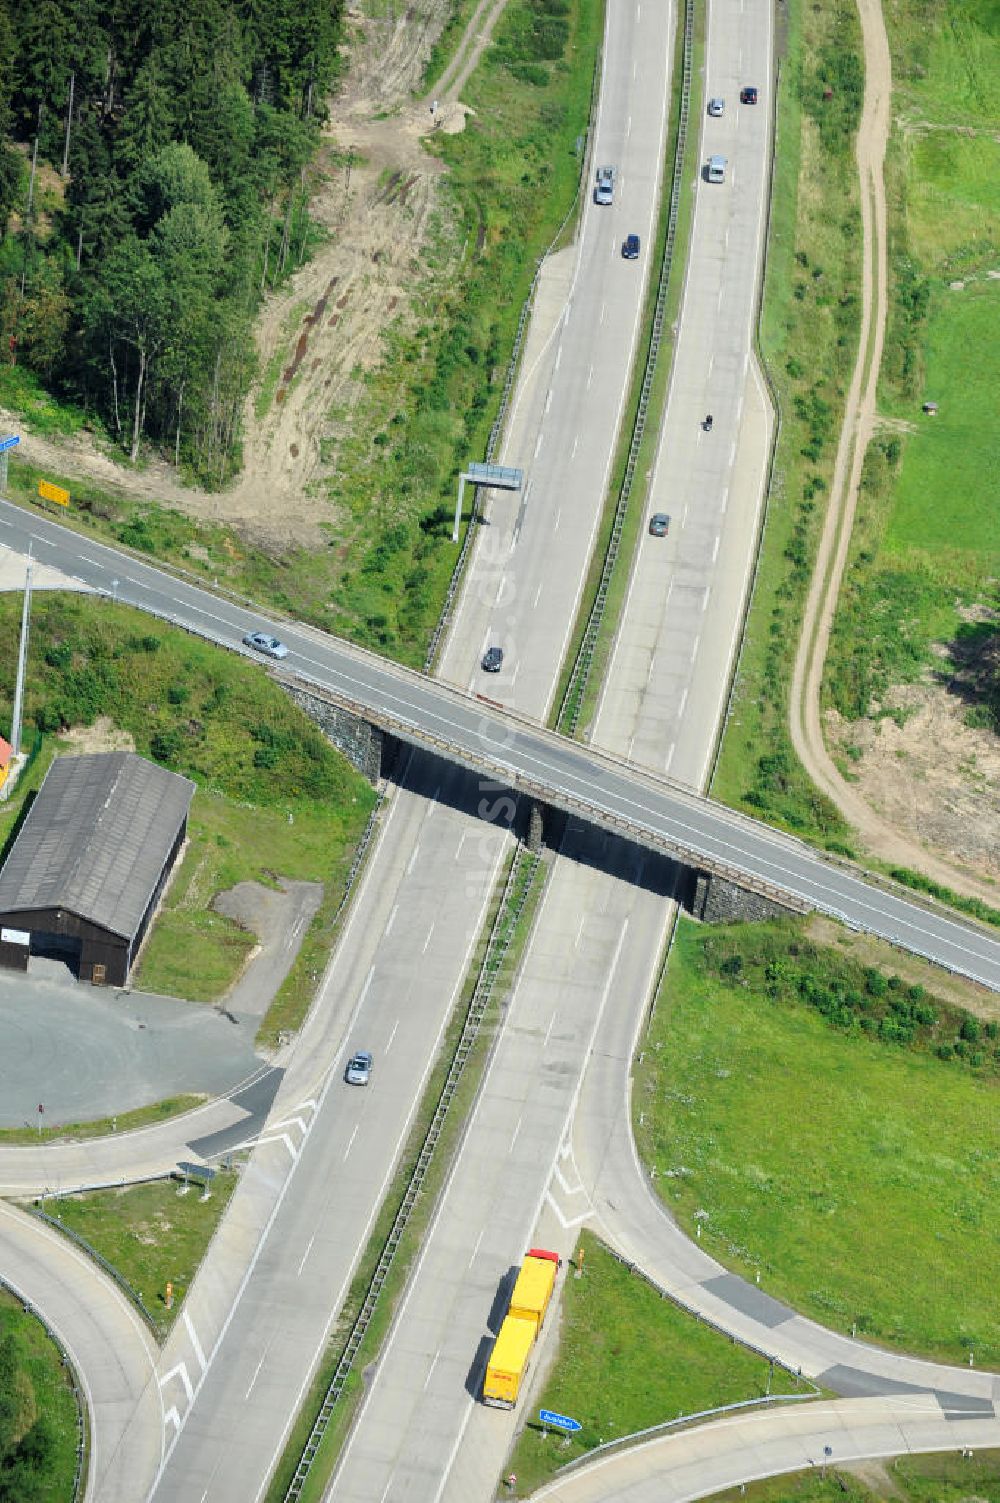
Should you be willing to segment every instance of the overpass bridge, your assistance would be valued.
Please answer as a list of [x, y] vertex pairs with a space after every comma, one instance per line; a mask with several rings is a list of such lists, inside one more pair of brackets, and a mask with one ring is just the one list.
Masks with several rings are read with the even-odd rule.
[[483, 779], [485, 806], [502, 787], [512, 790], [796, 911], [818, 910], [1000, 992], [1000, 933], [957, 917], [945, 908], [878, 884], [847, 863], [833, 859], [688, 789], [588, 746], [567, 739], [478, 695], [407, 669], [308, 626], [264, 619], [251, 604], [227, 597], [6, 502], [0, 501], [0, 543], [62, 571], [79, 585], [144, 610], [222, 646], [244, 652], [242, 636], [263, 627], [281, 636], [289, 650], [280, 674], [352, 718], [464, 766]]
[[338, 670], [308, 681], [309, 690], [346, 713], [410, 745], [430, 750], [482, 777], [485, 807], [499, 789], [508, 788], [546, 807], [556, 809], [671, 858], [688, 867], [796, 912], [819, 911], [1000, 992], [1000, 934], [889, 884], [882, 885], [847, 862], [830, 857], [667, 778], [659, 777], [601, 750], [571, 740], [482, 696], [427, 677], [341, 643], [335, 644], [342, 655]]

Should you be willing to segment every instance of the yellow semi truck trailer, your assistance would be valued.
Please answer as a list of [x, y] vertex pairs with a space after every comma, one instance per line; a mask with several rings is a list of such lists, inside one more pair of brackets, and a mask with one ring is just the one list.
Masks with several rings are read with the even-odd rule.
[[516, 1281], [508, 1310], [493, 1348], [483, 1382], [483, 1401], [492, 1407], [512, 1408], [516, 1402], [554, 1289], [559, 1262], [558, 1254], [544, 1249], [532, 1248], [527, 1254]]

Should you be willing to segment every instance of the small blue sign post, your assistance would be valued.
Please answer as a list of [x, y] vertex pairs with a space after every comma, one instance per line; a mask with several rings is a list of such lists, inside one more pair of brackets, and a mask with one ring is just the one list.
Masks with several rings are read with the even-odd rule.
[[8, 453], [20, 443], [20, 436], [13, 436], [0, 437], [0, 495], [4, 495], [7, 489], [8, 467]]
[[582, 1427], [581, 1422], [547, 1409], [541, 1409], [539, 1413], [540, 1421], [543, 1426], [563, 1430], [570, 1434], [580, 1431]]

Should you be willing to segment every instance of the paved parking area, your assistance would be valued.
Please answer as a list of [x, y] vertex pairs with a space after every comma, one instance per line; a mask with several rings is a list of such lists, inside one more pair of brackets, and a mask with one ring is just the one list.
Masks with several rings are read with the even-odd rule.
[[44, 1126], [83, 1121], [125, 1112], [177, 1094], [198, 1093], [216, 1095], [230, 1090], [262, 1066], [252, 1047], [258, 1019], [172, 998], [80, 984], [59, 962], [32, 957], [29, 975], [0, 970], [0, 1129], [39, 1124], [38, 1104], [44, 1106]]

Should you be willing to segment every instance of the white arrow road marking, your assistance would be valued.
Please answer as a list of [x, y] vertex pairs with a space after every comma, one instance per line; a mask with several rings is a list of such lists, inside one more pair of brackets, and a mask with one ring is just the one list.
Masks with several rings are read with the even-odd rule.
[[179, 1363], [160, 1379], [160, 1385], [162, 1390], [176, 1377], [180, 1377], [189, 1405], [193, 1398], [194, 1390], [187, 1371], [186, 1363]]
[[169, 1422], [174, 1424], [176, 1432], [179, 1434], [181, 1427], [181, 1423], [180, 1416], [176, 1407], [171, 1407], [164, 1415], [164, 1422], [165, 1426]]
[[564, 1229], [574, 1229], [589, 1220], [593, 1213], [591, 1208], [584, 1213], [575, 1217], [567, 1219], [562, 1213], [551, 1192], [546, 1192], [546, 1199]]

